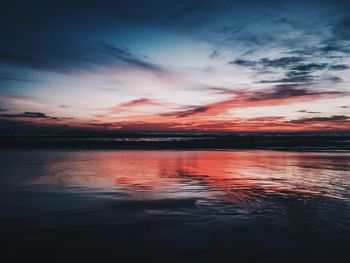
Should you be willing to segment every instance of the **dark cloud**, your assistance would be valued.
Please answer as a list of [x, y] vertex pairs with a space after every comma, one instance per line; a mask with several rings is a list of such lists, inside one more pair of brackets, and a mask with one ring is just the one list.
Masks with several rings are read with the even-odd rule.
[[302, 113], [315, 114], [320, 114], [321, 112], [310, 111], [304, 110], [300, 110], [296, 112]]
[[2, 108], [1, 109], [0, 107], [0, 112], [4, 112], [9, 110]]
[[41, 112], [23, 112], [25, 113], [15, 114], [0, 114], [0, 118], [52, 118]]
[[[310, 74], [312, 72], [306, 71], [288, 71], [285, 78], [274, 80], [263, 80], [258, 83], [310, 83], [314, 81], [315, 77]], [[327, 81], [337, 83], [342, 81], [342, 78], [334, 76], [329, 76], [325, 78], [323, 78], [323, 81]]]
[[292, 57], [283, 57], [275, 59], [273, 59], [263, 58], [257, 61], [253, 61], [241, 59], [237, 59], [233, 61], [230, 61], [229, 64], [235, 64], [240, 66], [249, 67], [259, 66], [266, 67], [286, 68], [300, 63], [300, 62], [305, 61], [303, 57], [290, 56]]
[[305, 60], [304, 59], [303, 57], [297, 57], [293, 56], [295, 57], [283, 57], [276, 59], [271, 60], [267, 58], [264, 58], [259, 61], [259, 63], [265, 66], [270, 67], [287, 67], [301, 62]]
[[336, 65], [331, 65], [330, 64], [329, 69], [334, 70], [344, 70], [349, 69], [349, 66], [344, 64], [334, 64]]
[[288, 71], [286, 74], [286, 78], [281, 79], [281, 82], [300, 82], [305, 83], [312, 82], [314, 79], [314, 77], [309, 74], [311, 73], [307, 72], [304, 72], [292, 70], [293, 71]]
[[37, 80], [22, 78], [14, 77], [4, 76], [0, 76], [0, 81], [12, 81], [27, 82], [44, 82], [41, 80]]
[[343, 115], [332, 115], [334, 116], [326, 117], [316, 117], [304, 118], [290, 121], [291, 123], [298, 124], [302, 124], [318, 122], [331, 122], [348, 121], [350, 118], [350, 117]]
[[252, 61], [241, 59], [237, 59], [233, 61], [228, 62], [230, 63], [228, 64], [235, 64], [240, 66], [251, 67], [252, 67], [258, 64], [256, 63], [258, 62]]
[[196, 107], [192, 107], [189, 109], [168, 113], [160, 114], [160, 116], [164, 116], [165, 117], [170, 116], [174, 116], [177, 118], [182, 118], [186, 117], [199, 113], [203, 113], [209, 110], [210, 108], [211, 107], [203, 106], [198, 106]]
[[179, 118], [185, 117], [198, 113], [202, 113], [207, 111], [208, 109], [209, 111], [209, 107], [203, 106], [198, 106], [200, 107], [196, 107], [185, 112], [180, 113], [176, 115]]
[[341, 47], [339, 45], [331, 43], [332, 44], [327, 44], [320, 48], [320, 51], [322, 51], [326, 53], [330, 52], [339, 51], [341, 50]]
[[337, 83], [341, 82], [344, 80], [342, 78], [334, 76], [330, 76], [326, 78], [323, 80], [332, 82]]
[[[27, 52], [21, 51], [0, 51], [0, 61], [24, 67], [43, 70], [53, 71], [63, 73], [68, 73], [81, 70], [92, 70], [98, 67], [110, 66], [117, 67], [134, 67], [156, 72], [163, 72], [164, 70], [158, 66], [148, 62], [138, 56], [120, 48], [107, 44], [101, 44], [99, 45], [93, 45], [88, 47], [83, 45], [79, 49], [73, 46], [69, 48], [65, 47], [58, 47], [52, 46], [53, 50], [32, 50]], [[21, 78], [16, 78], [6, 77], [2, 80], [31, 81]]]
[[286, 73], [286, 77], [281, 79], [273, 80], [263, 80], [258, 83], [309, 83], [313, 81], [314, 79], [310, 74], [301, 72], [291, 71]]
[[207, 89], [211, 91], [214, 91], [220, 94], [228, 94], [232, 93], [232, 89], [220, 87], [208, 86], [207, 85]]
[[14, 118], [0, 118], [0, 135], [11, 135], [9, 136], [18, 135], [35, 135], [33, 136], [42, 135], [46, 135], [69, 134], [76, 133], [85, 135], [94, 130], [93, 128], [82, 127], [70, 125], [55, 123], [51, 123], [43, 121], [37, 122], [39, 121], [33, 122], [29, 120], [31, 119], [26, 119], [22, 121]]
[[[238, 65], [244, 67], [249, 67], [255, 70], [259, 73], [266, 73], [266, 70], [271, 70], [275, 68], [286, 70], [285, 77], [280, 79], [266, 80], [259, 81], [258, 83], [306, 83], [313, 82], [316, 76], [314, 76], [317, 71], [328, 69], [329, 70], [344, 70], [349, 69], [349, 66], [345, 64], [334, 64], [333, 61], [325, 63], [305, 63], [309, 59], [315, 56], [317, 52], [318, 48], [310, 49], [308, 53], [303, 54], [296, 52], [299, 50], [295, 50], [294, 54], [299, 54], [299, 56], [290, 56], [282, 57], [274, 59], [264, 58], [256, 61], [243, 59], [238, 59], [229, 62], [229, 64]], [[343, 81], [339, 77], [327, 78], [328, 81], [337, 82]]]
[[160, 67], [153, 64], [147, 62], [133, 54], [127, 51], [114, 46], [107, 44], [103, 43], [100, 45], [104, 48], [108, 55], [111, 55], [120, 60], [132, 66], [141, 68], [153, 71], [157, 71], [161, 72], [164, 70], [160, 68]]
[[250, 96], [250, 100], [259, 100], [274, 99], [278, 99], [291, 97], [295, 97], [313, 95], [317, 94], [320, 92], [312, 91], [302, 86], [296, 85], [291, 85], [285, 84], [287, 85], [277, 85], [277, 86], [273, 88], [268, 90], [255, 92], [255, 93]]
[[328, 65], [327, 63], [310, 63], [308, 64], [302, 64], [294, 67], [291, 69], [298, 71], [308, 71], [306, 72], [312, 71], [325, 69]]
[[217, 50], [215, 50], [211, 52], [209, 56], [210, 58], [214, 59], [219, 57], [220, 55], [219, 51]]
[[[348, 66], [343, 64], [316, 63], [303, 63], [305, 60], [305, 58], [300, 56], [292, 56], [290, 57], [283, 57], [276, 59], [272, 59], [264, 58], [257, 61], [254, 61], [239, 59], [229, 62], [229, 64], [234, 64], [245, 67], [250, 67], [256, 70], [261, 71], [259, 67], [264, 68], [280, 68], [286, 70], [285, 77], [280, 79], [268, 80], [263, 80], [258, 83], [309, 83], [314, 81], [313, 73], [324, 69], [339, 70], [343, 70], [348, 68]], [[340, 82], [342, 79], [335, 77], [327, 80], [335, 82]], [[261, 72], [264, 73], [264, 71]]]

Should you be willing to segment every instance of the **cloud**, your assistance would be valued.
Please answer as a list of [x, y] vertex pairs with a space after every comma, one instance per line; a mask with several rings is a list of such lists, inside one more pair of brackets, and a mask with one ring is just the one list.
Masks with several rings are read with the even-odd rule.
[[[274, 100], [273, 101], [278, 104], [287, 104], [290, 100], [294, 101], [294, 99], [308, 99], [312, 100], [327, 97], [337, 97], [346, 95], [350, 95], [350, 93], [345, 92], [333, 91], [323, 91], [315, 90], [308, 88], [304, 85], [292, 84], [284, 84], [282, 85], [278, 85], [272, 88], [261, 91], [251, 92], [248, 96], [247, 101], [253, 102], [257, 101], [262, 102]], [[265, 105], [269, 105], [268, 103]]]
[[109, 113], [119, 113], [125, 111], [127, 111], [134, 108], [145, 106], [162, 106], [163, 104], [154, 100], [147, 98], [139, 98], [141, 99], [137, 99], [129, 101], [107, 109]]
[[250, 95], [250, 96], [249, 100], [253, 101], [256, 100], [277, 99], [288, 98], [293, 97], [308, 96], [316, 94], [318, 94], [321, 92], [312, 91], [308, 89], [301, 86], [295, 85], [279, 85], [271, 89], [262, 91], [258, 91]]
[[296, 112], [303, 113], [314, 114], [318, 114], [322, 112], [309, 111], [305, 110], [299, 110]]
[[264, 80], [257, 82], [260, 83], [311, 83], [314, 79], [314, 77], [312, 76], [307, 72], [290, 71], [286, 73], [286, 77], [281, 79], [273, 80]]
[[252, 61], [241, 59], [237, 59], [233, 61], [228, 62], [230, 63], [228, 64], [235, 64], [241, 66], [248, 67], [252, 67], [256, 65], [257, 65], [258, 62]]
[[0, 118], [0, 134], [12, 135], [44, 135], [71, 134], [75, 133], [77, 134], [86, 135], [97, 130], [101, 130], [101, 128], [95, 127], [91, 125], [79, 123], [79, 122], [70, 123], [66, 122], [71, 118], [59, 118], [55, 119], [47, 118]]
[[334, 64], [336, 65], [331, 65], [329, 68], [332, 70], [345, 70], [349, 69], [349, 66], [344, 64]]
[[276, 59], [272, 59], [264, 58], [259, 61], [259, 63], [265, 66], [270, 67], [287, 67], [291, 65], [294, 65], [303, 61], [304, 61], [304, 58], [302, 57], [297, 57], [293, 56], [291, 57], [283, 57]]
[[291, 123], [300, 124], [310, 123], [329, 122], [341, 122], [345, 121], [349, 122], [350, 117], [343, 115], [332, 115], [334, 116], [326, 117], [317, 117], [303, 118], [295, 120], [290, 121]]
[[219, 57], [220, 57], [220, 52], [217, 50], [212, 51], [209, 55], [209, 56], [211, 59], [215, 59]]
[[326, 68], [328, 64], [326, 63], [309, 63], [307, 64], [303, 64], [296, 66], [292, 68], [293, 70], [302, 71], [306, 71], [308, 72], [317, 70], [321, 70]]
[[209, 110], [211, 108], [207, 106], [199, 106], [197, 107], [190, 107], [192, 108], [188, 110], [175, 112], [169, 113], [159, 114], [162, 116], [175, 116], [177, 118], [182, 118], [186, 117], [199, 113], [203, 113]]
[[[268, 79], [257, 81], [257, 83], [309, 83], [314, 81], [318, 77], [317, 73], [323, 70], [333, 70], [337, 71], [349, 69], [349, 66], [345, 64], [338, 64], [335, 59], [330, 59], [326, 62], [321, 63], [316, 61], [325, 60], [320, 55], [317, 48], [311, 49], [309, 54], [297, 52], [298, 50], [291, 51], [290, 53], [299, 54], [298, 56], [282, 56], [278, 58], [271, 59], [267, 57], [257, 60], [237, 59], [229, 62], [229, 64], [243, 67], [247, 67], [259, 74], [274, 73], [277, 75], [284, 73], [285, 77], [277, 79]], [[333, 82], [339, 82], [343, 79], [339, 78], [327, 79]]]
[[135, 67], [152, 71], [157, 72], [164, 72], [164, 70], [160, 67], [146, 61], [128, 51], [119, 48], [109, 44], [104, 43], [100, 43], [106, 53], [109, 55], [111, 55], [119, 60], [124, 62], [134, 67]]
[[[92, 43], [79, 44], [80, 40], [75, 40], [69, 48], [66, 45], [58, 46], [52, 43], [49, 49], [45, 49], [39, 50], [35, 47], [29, 47], [25, 49], [20, 49], [16, 50], [10, 47], [6, 49], [0, 49], [0, 62], [3, 62], [18, 66], [40, 70], [50, 71], [62, 73], [67, 73], [78, 72], [83, 70], [92, 71], [99, 67], [107, 67], [136, 68], [142, 70], [146, 70], [155, 73], [165, 73], [165, 70], [159, 66], [148, 62], [143, 58], [123, 49], [107, 44], [98, 42], [98, 44]], [[7, 76], [0, 79], [5, 80], [38, 82], [41, 81], [19, 78], [12, 78]]]
[[15, 114], [0, 114], [0, 118], [52, 118], [41, 112], [23, 112], [25, 113]]
[[39, 83], [44, 81], [41, 80], [37, 80], [22, 78], [14, 77], [4, 76], [0, 76], [0, 81], [11, 81], [26, 82], [30, 82]]
[[119, 107], [130, 107], [146, 105], [151, 105], [158, 104], [158, 103], [151, 99], [146, 98], [142, 98], [140, 99], [132, 100], [124, 103], [118, 106]]
[[[324, 63], [305, 63], [306, 58], [301, 56], [290, 56], [288, 57], [282, 57], [275, 59], [263, 58], [259, 60], [255, 61], [239, 59], [229, 62], [229, 64], [234, 64], [245, 67], [249, 67], [258, 72], [259, 73], [266, 73], [266, 70], [271, 73], [273, 73], [275, 69], [282, 69], [285, 73], [285, 78], [261, 80], [256, 83], [308, 83], [313, 82], [316, 77], [314, 73], [325, 69], [332, 70], [344, 70], [350, 68], [344, 64], [331, 64], [334, 62]], [[342, 80], [339, 78], [329, 79], [329, 81], [338, 82]]]
[[275, 87], [261, 91], [249, 91], [245, 90], [228, 92], [224, 90], [224, 94], [230, 94], [234, 96], [233, 98], [215, 103], [200, 106], [187, 110], [168, 113], [167, 116], [174, 116], [177, 118], [183, 118], [195, 115], [198, 116], [203, 116], [210, 117], [217, 116], [231, 109], [237, 108], [258, 107], [269, 105], [269, 106], [280, 105], [309, 101], [327, 98], [331, 98], [349, 95], [348, 93], [336, 91], [324, 91], [326, 92], [311, 90], [299, 85], [293, 85], [279, 85]]
[[265, 67], [270, 67], [283, 68], [292, 66], [298, 64], [306, 59], [302, 58], [304, 57], [296, 56], [291, 56], [289, 57], [282, 57], [275, 59], [263, 58], [257, 61], [253, 61], [241, 59], [237, 59], [233, 61], [230, 61], [229, 64], [235, 64], [240, 66], [249, 67], [257, 66], [259, 65]]

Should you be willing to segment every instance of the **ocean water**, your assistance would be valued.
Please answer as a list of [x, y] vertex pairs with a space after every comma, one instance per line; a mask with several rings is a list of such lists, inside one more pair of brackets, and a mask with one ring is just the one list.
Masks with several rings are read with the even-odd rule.
[[0, 150], [0, 244], [3, 256], [10, 257], [12, 261], [31, 260], [45, 262], [257, 262], [350, 262], [350, 152], [291, 152], [258, 150], [244, 151], [96, 150]]

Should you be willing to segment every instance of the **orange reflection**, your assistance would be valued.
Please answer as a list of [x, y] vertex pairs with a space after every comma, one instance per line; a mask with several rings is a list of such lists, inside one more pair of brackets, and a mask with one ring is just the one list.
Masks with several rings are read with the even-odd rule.
[[[258, 201], [272, 194], [281, 194], [325, 195], [337, 198], [341, 197], [341, 190], [338, 186], [345, 185], [346, 174], [350, 167], [350, 154], [322, 153], [296, 153], [265, 151], [171, 151], [93, 151], [89, 152], [63, 152], [48, 162], [49, 164], [44, 167], [45, 175], [34, 179], [31, 183], [38, 184], [59, 184], [72, 187], [80, 187], [88, 189], [100, 189], [104, 191], [119, 191], [136, 194], [141, 198], [154, 198], [158, 196], [216, 198], [227, 201], [240, 202], [247, 200]], [[347, 169], [339, 169], [339, 158], [342, 158], [342, 166]]]

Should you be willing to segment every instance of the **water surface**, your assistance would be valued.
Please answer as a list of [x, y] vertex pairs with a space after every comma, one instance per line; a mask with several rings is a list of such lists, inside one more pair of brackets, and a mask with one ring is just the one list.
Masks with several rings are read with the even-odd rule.
[[101, 262], [109, 260], [120, 260], [124, 262], [150, 261], [155, 262], [263, 262], [299, 261], [350, 262], [350, 153], [324, 153], [267, 151], [130, 151], [112, 150], [108, 151], [48, 150], [9, 150], [0, 152], [0, 217], [1, 245], [5, 252], [15, 259], [25, 258], [49, 262]]

